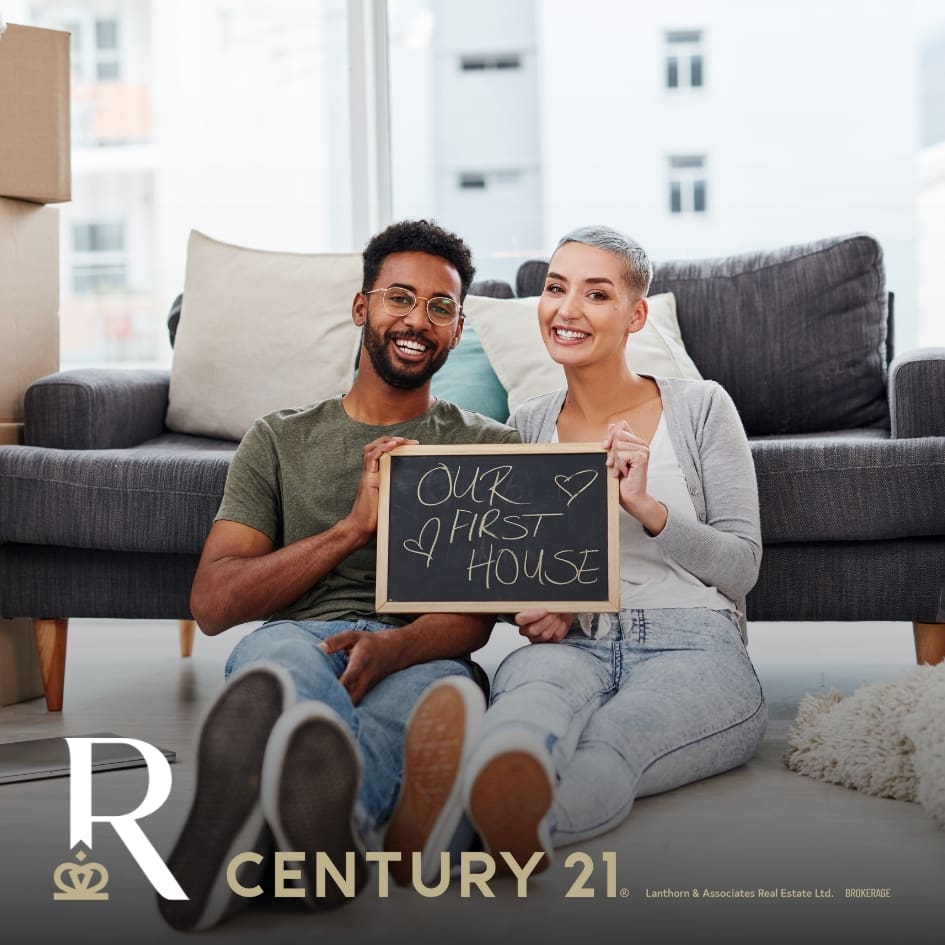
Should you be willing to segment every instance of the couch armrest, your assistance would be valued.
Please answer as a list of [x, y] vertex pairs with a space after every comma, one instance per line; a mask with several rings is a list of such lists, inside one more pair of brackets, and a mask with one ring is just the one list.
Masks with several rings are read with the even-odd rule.
[[923, 348], [908, 352], [896, 358], [890, 366], [888, 387], [891, 424], [891, 436], [895, 438], [909, 438], [933, 436], [945, 436], [945, 348]]
[[169, 389], [169, 371], [163, 370], [85, 369], [62, 372], [39, 379], [27, 389], [24, 406], [24, 436], [26, 445], [72, 450], [127, 448], [158, 436], [164, 431]]

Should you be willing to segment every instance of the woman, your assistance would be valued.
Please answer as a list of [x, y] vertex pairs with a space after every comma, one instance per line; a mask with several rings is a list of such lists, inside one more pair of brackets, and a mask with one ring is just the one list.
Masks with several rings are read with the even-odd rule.
[[478, 744], [465, 770], [465, 807], [489, 852], [510, 852], [521, 865], [543, 851], [539, 869], [549, 865], [551, 847], [574, 843], [609, 830], [625, 818], [637, 797], [664, 791], [739, 766], [752, 756], [764, 735], [766, 711], [761, 688], [743, 643], [743, 600], [757, 578], [761, 552], [757, 488], [747, 440], [732, 400], [716, 382], [660, 379], [634, 373], [628, 366], [624, 349], [646, 322], [651, 266], [643, 247], [612, 229], [595, 225], [576, 230], [563, 237], [551, 260], [538, 312], [541, 334], [551, 357], [564, 367], [568, 388], [526, 401], [509, 420], [527, 442], [598, 441], [608, 450], [607, 465], [620, 484], [621, 611], [617, 614], [562, 615], [539, 610], [517, 614], [516, 621], [532, 645], [515, 650], [500, 664]]

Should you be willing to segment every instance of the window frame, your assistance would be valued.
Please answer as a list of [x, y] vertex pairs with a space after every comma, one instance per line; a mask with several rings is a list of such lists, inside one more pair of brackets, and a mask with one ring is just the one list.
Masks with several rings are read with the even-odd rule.
[[709, 186], [708, 173], [708, 154], [670, 154], [666, 156], [667, 193], [668, 199], [667, 213], [672, 218], [703, 218], [709, 214], [708, 197]]
[[700, 90], [705, 88], [705, 31], [701, 29], [680, 30], [664, 30], [663, 89], [673, 93], [685, 90]]

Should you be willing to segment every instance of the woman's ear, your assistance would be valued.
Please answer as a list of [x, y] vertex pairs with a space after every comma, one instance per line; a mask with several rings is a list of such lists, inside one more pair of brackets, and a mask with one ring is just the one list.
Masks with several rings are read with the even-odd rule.
[[642, 329], [646, 322], [648, 314], [648, 304], [646, 299], [641, 297], [633, 304], [630, 321], [627, 330], [629, 335]]

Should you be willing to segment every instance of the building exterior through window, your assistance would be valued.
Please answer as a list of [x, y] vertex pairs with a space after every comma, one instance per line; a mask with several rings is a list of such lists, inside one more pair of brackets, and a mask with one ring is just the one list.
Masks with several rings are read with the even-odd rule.
[[670, 30], [665, 33], [666, 55], [666, 87], [671, 89], [684, 88], [701, 88], [704, 84], [704, 65], [703, 34], [701, 30]]
[[669, 197], [669, 209], [671, 214], [701, 214], [707, 212], [706, 158], [702, 155], [676, 155], [668, 157]]

